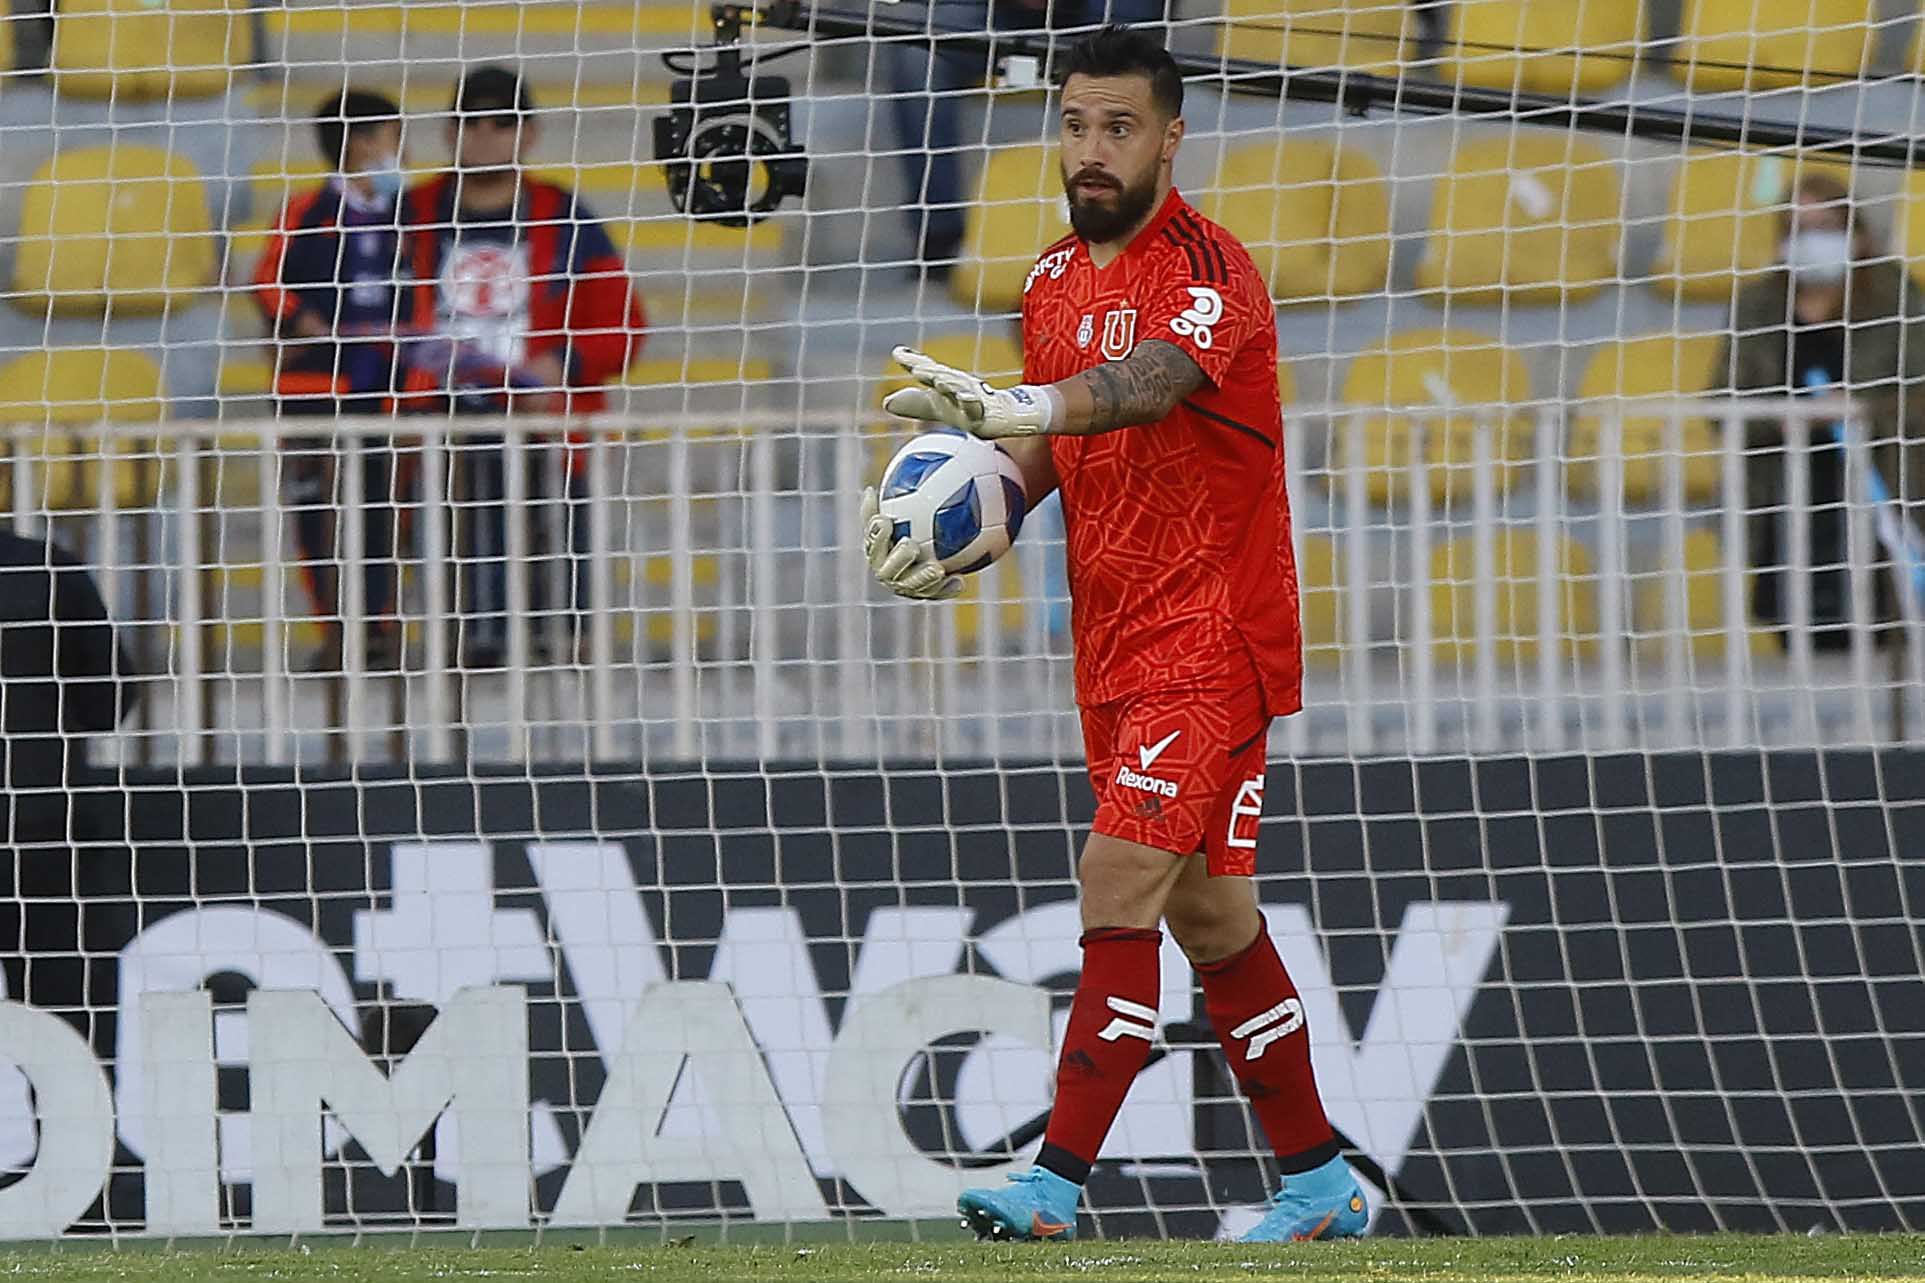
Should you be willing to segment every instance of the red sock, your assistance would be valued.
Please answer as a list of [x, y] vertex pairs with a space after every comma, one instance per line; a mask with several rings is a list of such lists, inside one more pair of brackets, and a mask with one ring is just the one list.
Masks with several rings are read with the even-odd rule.
[[1084, 964], [1071, 1009], [1057, 1072], [1055, 1098], [1038, 1164], [1077, 1184], [1083, 1184], [1129, 1089], [1147, 1059], [1158, 1023], [1160, 930], [1099, 927], [1081, 936]]
[[1257, 1116], [1285, 1174], [1308, 1170], [1332, 1158], [1339, 1149], [1320, 1101], [1309, 1056], [1309, 1040], [1299, 997], [1266, 928], [1241, 952], [1219, 962], [1197, 966], [1209, 1015], [1231, 1068]]

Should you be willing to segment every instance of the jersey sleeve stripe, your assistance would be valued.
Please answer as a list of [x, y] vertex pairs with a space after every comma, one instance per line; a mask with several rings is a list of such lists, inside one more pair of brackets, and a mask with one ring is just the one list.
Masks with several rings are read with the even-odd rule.
[[1212, 278], [1212, 284], [1226, 284], [1230, 275], [1227, 260], [1215, 238], [1189, 211], [1183, 211], [1178, 221], [1199, 246], [1200, 253], [1210, 262], [1215, 274]]
[[1221, 243], [1216, 238], [1211, 238], [1207, 243], [1209, 249], [1215, 255], [1222, 279], [1226, 282], [1230, 279], [1230, 269], [1225, 251]]
[[1206, 237], [1201, 234], [1201, 229], [1186, 218], [1179, 218], [1172, 223], [1178, 234], [1195, 247], [1193, 262], [1199, 265], [1198, 276], [1208, 284], [1220, 285], [1225, 283], [1226, 278], [1218, 273], [1217, 265], [1211, 254], [1212, 247]]
[[1209, 265], [1200, 252], [1193, 235], [1179, 217], [1173, 220], [1166, 228], [1183, 248], [1188, 256], [1193, 277], [1200, 280], [1210, 280]]
[[1194, 400], [1186, 399], [1180, 403], [1186, 408], [1216, 423], [1249, 436], [1261, 442], [1269, 449], [1275, 450], [1277, 443], [1257, 429], [1198, 405]]
[[1172, 244], [1183, 250], [1188, 259], [1192, 276], [1200, 278], [1203, 274], [1201, 264], [1195, 247], [1184, 240], [1180, 239], [1170, 226], [1166, 225], [1163, 231], [1164, 237]]

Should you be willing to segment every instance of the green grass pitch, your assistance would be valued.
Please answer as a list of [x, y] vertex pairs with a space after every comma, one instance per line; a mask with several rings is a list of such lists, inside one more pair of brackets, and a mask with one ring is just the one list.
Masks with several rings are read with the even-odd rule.
[[769, 1280], [821, 1283], [928, 1280], [967, 1283], [1046, 1278], [1134, 1283], [1272, 1278], [1321, 1283], [1534, 1283], [1538, 1281], [1656, 1283], [1669, 1280], [1914, 1280], [1925, 1278], [1925, 1235], [1730, 1237], [1693, 1237], [1391, 1240], [1258, 1248], [1208, 1243], [1117, 1241], [1056, 1245], [858, 1243], [733, 1246], [659, 1244], [481, 1247], [377, 1238], [362, 1246], [272, 1247], [246, 1244], [179, 1251], [141, 1245], [116, 1250], [74, 1245], [10, 1251], [0, 1261], [0, 1279], [111, 1283], [457, 1283], [466, 1280], [596, 1283]]

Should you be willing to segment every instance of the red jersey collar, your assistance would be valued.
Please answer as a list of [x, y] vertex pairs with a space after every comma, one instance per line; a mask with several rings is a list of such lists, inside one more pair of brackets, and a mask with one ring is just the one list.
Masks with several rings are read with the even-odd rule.
[[[1151, 219], [1132, 239], [1120, 254], [1106, 267], [1097, 270], [1106, 271], [1148, 247], [1155, 236], [1186, 204], [1179, 190], [1173, 185], [1162, 204]], [[1085, 256], [1090, 257], [1089, 243], [1079, 238], [1078, 244]]]

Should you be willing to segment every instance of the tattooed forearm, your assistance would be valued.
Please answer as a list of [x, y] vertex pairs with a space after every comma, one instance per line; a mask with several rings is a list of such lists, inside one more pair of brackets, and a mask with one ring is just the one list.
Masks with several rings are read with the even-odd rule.
[[1205, 383], [1205, 376], [1192, 359], [1172, 343], [1156, 340], [1143, 343], [1123, 361], [1105, 363], [1057, 385], [1064, 398], [1065, 424], [1058, 430], [1073, 435], [1094, 434], [1156, 421], [1166, 416], [1180, 401]]

